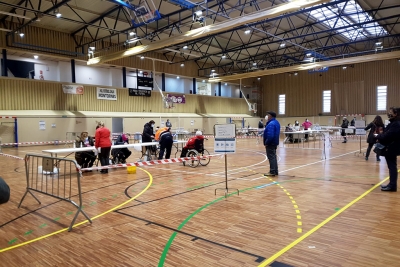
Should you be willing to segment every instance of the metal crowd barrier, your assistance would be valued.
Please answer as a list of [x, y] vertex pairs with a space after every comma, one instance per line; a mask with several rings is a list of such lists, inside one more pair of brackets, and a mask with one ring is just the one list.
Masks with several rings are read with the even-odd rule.
[[[26, 191], [21, 200], [18, 207], [19, 208], [28, 193], [32, 195], [40, 205], [41, 203], [33, 193], [34, 192], [39, 193], [59, 199], [70, 203], [76, 207], [77, 211], [69, 227], [68, 231], [71, 231], [79, 213], [82, 213], [91, 224], [92, 221], [82, 209], [82, 194], [80, 178], [81, 178], [81, 174], [78, 170], [78, 166], [75, 160], [32, 154], [27, 154], [25, 157], [25, 167], [27, 184]], [[75, 201], [79, 202], [77, 205]]]

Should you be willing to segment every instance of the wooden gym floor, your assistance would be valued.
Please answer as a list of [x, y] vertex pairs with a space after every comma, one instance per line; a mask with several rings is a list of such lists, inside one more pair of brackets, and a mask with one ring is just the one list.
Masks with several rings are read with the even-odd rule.
[[[69, 225], [76, 210], [71, 204], [40, 194], [34, 194], [42, 201], [41, 206], [28, 194], [21, 208], [17, 208], [26, 186], [23, 160], [0, 156], [1, 176], [10, 184], [12, 196], [8, 203], [0, 206], [0, 266], [282, 266], [400, 266], [400, 213], [400, 193], [381, 192], [378, 185], [387, 178], [388, 172], [385, 160], [377, 163], [373, 153], [367, 162], [363, 156], [354, 154], [359, 150], [359, 141], [350, 141], [343, 145], [340, 140], [333, 141], [333, 147], [327, 150], [328, 161], [321, 160], [321, 150], [278, 148], [280, 176], [268, 178], [261, 175], [269, 170], [264, 148], [253, 139], [237, 139], [238, 153], [228, 155], [228, 186], [233, 194], [239, 188], [240, 193], [224, 198], [224, 190], [214, 190], [225, 187], [224, 158], [212, 158], [209, 166], [193, 168], [179, 164], [170, 164], [138, 168], [137, 174], [128, 174], [125, 168], [114, 169], [105, 174], [97, 172], [85, 173], [82, 182], [84, 209], [91, 218], [101, 214], [92, 224], [86, 223], [75, 227], [72, 232], [64, 231]], [[2, 153], [20, 156], [56, 146], [4, 148]], [[213, 139], [205, 142], [208, 150], [213, 152]], [[132, 162], [138, 158], [136, 150], [128, 161]], [[79, 214], [77, 222], [85, 221], [84, 217]], [[149, 189], [136, 198], [150, 184]], [[363, 150], [367, 146], [363, 140]]]

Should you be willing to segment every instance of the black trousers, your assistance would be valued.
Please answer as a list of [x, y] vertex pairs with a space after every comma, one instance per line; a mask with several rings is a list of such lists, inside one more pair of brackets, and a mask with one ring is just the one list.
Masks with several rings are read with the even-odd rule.
[[81, 155], [83, 161], [82, 168], [92, 167], [94, 162], [96, 158], [95, 153], [93, 152], [83, 152]]
[[109, 160], [111, 147], [102, 147], [100, 152], [99, 154], [99, 158], [101, 165], [101, 166], [105, 166], [109, 165]]
[[[366, 153], [366, 157], [369, 157], [371, 150], [374, 144], [372, 143], [368, 143], [368, 147]], [[379, 155], [376, 154], [376, 158], [379, 159]]]
[[393, 188], [397, 188], [398, 171], [397, 166], [397, 156], [385, 156], [385, 157], [389, 171], [389, 185]]
[[159, 143], [160, 143], [160, 150], [158, 159], [163, 159], [164, 152], [166, 149], [165, 159], [170, 159], [170, 156], [173, 143], [173, 139], [171, 135], [166, 135], [168, 136], [162, 136], [162, 137]]

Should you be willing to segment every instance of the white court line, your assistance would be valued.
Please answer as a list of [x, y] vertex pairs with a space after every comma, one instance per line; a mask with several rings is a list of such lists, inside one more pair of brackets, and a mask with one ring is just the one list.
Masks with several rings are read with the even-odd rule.
[[[289, 169], [283, 170], [285, 171], [281, 171], [278, 173], [283, 173], [288, 171], [297, 169], [308, 166], [312, 165], [326, 161], [327, 160], [321, 160], [311, 163], [302, 165]], [[360, 150], [355, 150], [357, 151], [350, 152], [333, 157], [328, 159], [329, 160], [344, 156], [350, 154], [354, 153]], [[258, 178], [252, 179], [252, 181], [255, 180], [261, 179], [265, 177], [262, 177]]]
[[[213, 174], [206, 173], [194, 172], [190, 171], [174, 170], [167, 168], [161, 168], [157, 167], [157, 169], [166, 170], [172, 171], [175, 172], [181, 172], [191, 174], [207, 175], [211, 175]], [[226, 176], [220, 175], [216, 175], [215, 176], [220, 177], [224, 177]]]

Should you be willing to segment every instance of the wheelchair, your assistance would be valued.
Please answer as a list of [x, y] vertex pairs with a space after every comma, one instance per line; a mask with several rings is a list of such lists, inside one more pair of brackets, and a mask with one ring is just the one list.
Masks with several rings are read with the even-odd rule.
[[[188, 150], [185, 156], [186, 157], [196, 157], [207, 156], [211, 154], [204, 148], [204, 142], [201, 140], [196, 140], [195, 143], [195, 148], [189, 149]], [[192, 159], [183, 162], [184, 167], [187, 163], [187, 165], [193, 168], [197, 167], [199, 164], [203, 166], [207, 166], [208, 165], [210, 161], [210, 157], [206, 157], [208, 158]]]

